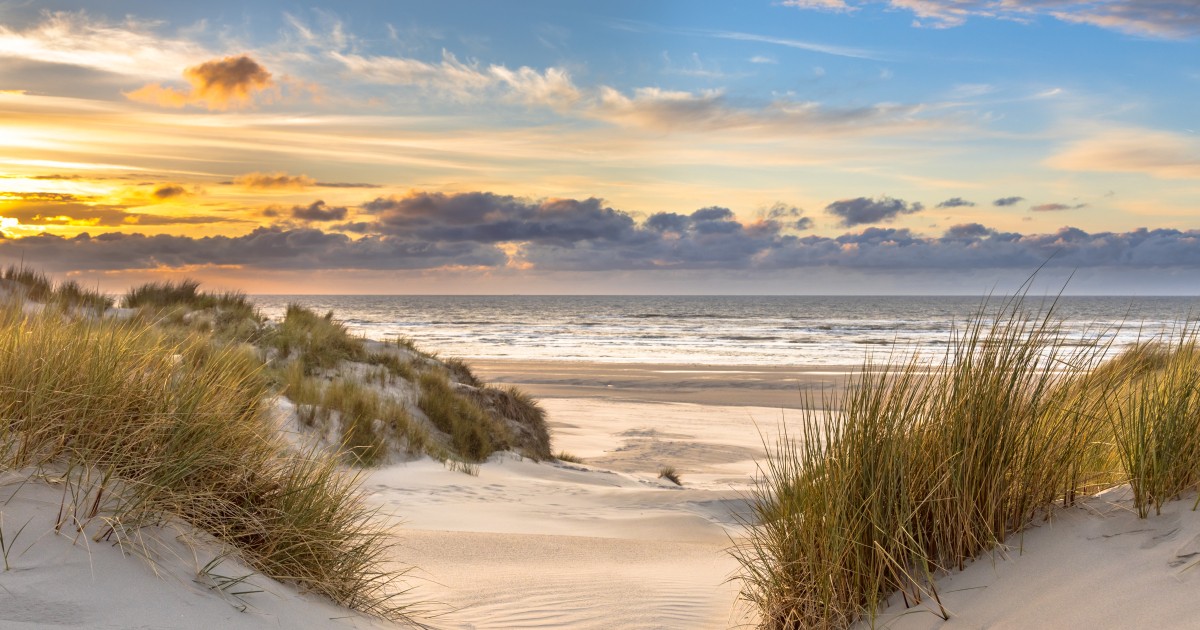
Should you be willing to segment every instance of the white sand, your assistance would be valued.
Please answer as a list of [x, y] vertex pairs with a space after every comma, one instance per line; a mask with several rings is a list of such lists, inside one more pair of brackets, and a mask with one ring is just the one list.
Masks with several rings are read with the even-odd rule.
[[942, 602], [952, 617], [946, 622], [923, 606], [906, 609], [897, 602], [876, 620], [876, 626], [899, 630], [993, 628], [1200, 628], [1200, 512], [1192, 511], [1194, 497], [1164, 505], [1162, 514], [1138, 520], [1126, 486], [1084, 501], [1079, 507], [1055, 512], [1051, 519], [1008, 541], [1008, 551], [977, 560], [963, 571], [937, 580]]
[[[478, 477], [452, 472], [429, 459], [372, 472], [366, 486], [385, 509], [403, 517], [401, 561], [420, 568], [414, 598], [440, 602], [447, 613], [435, 623], [456, 628], [728, 628], [746, 621], [736, 601], [736, 585], [728, 581], [738, 567], [728, 554], [729, 534], [739, 528], [733, 512], [742, 509], [762, 446], [754, 421], [773, 428], [779, 421], [781, 411], [761, 408], [618, 402], [589, 399], [544, 400], [554, 426], [556, 447], [584, 458], [586, 464], [539, 464], [504, 455], [483, 466]], [[659, 466], [673, 464], [683, 476], [683, 488], [656, 477]]]

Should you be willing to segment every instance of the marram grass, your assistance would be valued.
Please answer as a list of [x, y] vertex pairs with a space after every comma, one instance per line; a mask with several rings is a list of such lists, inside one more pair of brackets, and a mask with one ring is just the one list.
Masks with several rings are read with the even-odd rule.
[[1186, 327], [1173, 343], [1142, 345], [1104, 364], [1100, 330], [1090, 344], [1067, 338], [1054, 319], [1053, 305], [1031, 308], [1018, 296], [989, 314], [985, 307], [951, 336], [945, 356], [933, 362], [895, 355], [880, 364], [869, 364], [852, 378], [843, 395], [810, 401], [799, 435], [785, 435], [770, 449], [752, 498], [753, 516], [747, 522], [748, 537], [732, 550], [740, 565], [741, 597], [758, 610], [762, 628], [844, 628], [859, 620], [872, 619], [888, 597], [898, 592], [909, 605], [921, 605], [945, 617], [933, 578], [997, 547], [1048, 508], [1120, 483], [1131, 483], [1141, 515], [1200, 483], [1200, 358], [1192, 328]]
[[[88, 479], [101, 479], [95, 505], [104, 502], [108, 537], [134, 536], [140, 527], [178, 518], [218, 538], [264, 575], [294, 582], [344, 605], [385, 618], [403, 619], [406, 611], [393, 601], [399, 576], [384, 564], [392, 539], [372, 508], [367, 507], [355, 476], [344, 473], [335, 457], [316, 452], [291, 452], [262, 413], [268, 389], [258, 358], [243, 346], [218, 346], [206, 335], [171, 341], [161, 330], [134, 322], [66, 316], [50, 311], [27, 317], [14, 299], [0, 308], [0, 468], [58, 467], [87, 472]], [[95, 518], [96, 510], [75, 508], [73, 513]]]

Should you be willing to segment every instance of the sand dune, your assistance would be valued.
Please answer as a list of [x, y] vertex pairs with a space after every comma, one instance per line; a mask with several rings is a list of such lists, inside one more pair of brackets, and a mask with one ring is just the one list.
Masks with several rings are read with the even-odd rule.
[[945, 622], [926, 607], [905, 608], [898, 601], [875, 621], [877, 626], [896, 630], [982, 628], [1195, 628], [1200, 626], [1200, 609], [1195, 602], [1200, 582], [1200, 512], [1193, 511], [1194, 496], [1164, 505], [1163, 514], [1139, 520], [1132, 508], [1127, 486], [1086, 500], [1077, 508], [1056, 511], [1051, 518], [1009, 541], [1007, 549], [974, 562], [963, 571], [944, 577], [938, 581], [942, 602], [952, 618]]
[[[220, 546], [185, 525], [177, 524], [140, 530], [142, 538], [117, 545], [112, 539], [93, 539], [106, 527], [101, 519], [90, 519], [82, 531], [71, 522], [56, 530], [64, 488], [51, 477], [27, 483], [27, 470], [0, 474], [0, 526], [4, 533], [8, 567], [0, 567], [0, 629], [19, 630], [76, 628], [125, 630], [143, 628], [228, 629], [283, 628], [302, 630], [390, 628], [395, 626], [359, 615], [319, 597], [303, 594], [296, 588], [262, 577], [234, 559], [220, 559]], [[248, 575], [246, 581], [227, 582]]]

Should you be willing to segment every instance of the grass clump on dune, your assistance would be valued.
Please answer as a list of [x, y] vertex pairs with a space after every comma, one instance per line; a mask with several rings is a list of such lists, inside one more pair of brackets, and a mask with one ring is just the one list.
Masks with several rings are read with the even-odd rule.
[[86, 503], [67, 510], [81, 529], [90, 519], [103, 518], [100, 536], [136, 541], [142, 528], [178, 518], [230, 545], [250, 566], [270, 577], [294, 582], [344, 605], [387, 618], [402, 618], [404, 610], [391, 602], [397, 575], [383, 568], [390, 543], [373, 510], [366, 506], [356, 478], [342, 472], [335, 457], [291, 451], [262, 413], [268, 386], [255, 353], [239, 347], [215, 345], [204, 335], [173, 342], [159, 330], [134, 322], [62, 317], [56, 314], [25, 316], [15, 300], [0, 309], [0, 466], [12, 469], [63, 469], [77, 471], [76, 482], [86, 477], [92, 485], [70, 491]]
[[1139, 516], [1145, 518], [1152, 506], [1156, 514], [1161, 512], [1161, 505], [1200, 484], [1200, 351], [1197, 347], [1194, 330], [1185, 329], [1172, 346], [1148, 345], [1134, 351], [1141, 359], [1138, 377], [1125, 384], [1123, 395], [1109, 397], [1105, 403], [1115, 451], [1130, 484]]
[[495, 437], [503, 431], [476, 402], [455, 392], [445, 374], [430, 371], [422, 374], [419, 379], [420, 396], [417, 404], [435, 427], [450, 437], [452, 449], [468, 461], [481, 462], [497, 450]]
[[321, 317], [310, 309], [294, 303], [287, 305], [285, 318], [266, 342], [279, 350], [283, 357], [297, 355], [307, 375], [317, 370], [333, 368], [343, 361], [364, 361], [367, 355], [363, 340], [350, 335], [344, 324], [333, 319], [332, 311]]
[[151, 323], [162, 326], [169, 326], [184, 334], [194, 333], [211, 334], [222, 340], [229, 341], [255, 343], [259, 341], [263, 332], [263, 318], [245, 295], [239, 292], [216, 293], [201, 291], [199, 282], [187, 279], [176, 282], [167, 281], [144, 284], [130, 289], [122, 299], [122, 305], [127, 308], [138, 309], [140, 317]]
[[43, 273], [28, 267], [12, 265], [6, 268], [0, 276], [24, 298], [40, 303], [56, 305], [68, 308], [79, 308], [90, 309], [98, 313], [102, 313], [113, 305], [112, 298], [96, 290], [86, 289], [73, 280], [61, 282], [56, 285]]
[[681, 476], [677, 469], [673, 466], [661, 466], [659, 470], [658, 478], [665, 479], [673, 483], [678, 486], [682, 486]]
[[254, 318], [256, 315], [254, 306], [248, 300], [245, 295], [239, 292], [212, 293], [199, 290], [200, 282], [189, 279], [185, 279], [177, 282], [166, 281], [149, 283], [130, 289], [122, 299], [122, 305], [127, 308], [137, 308], [148, 307], [163, 308], [181, 306], [194, 310], [216, 309], [233, 313], [246, 318]]
[[1029, 309], [1016, 297], [992, 315], [983, 310], [951, 337], [945, 357], [930, 363], [899, 356], [855, 374], [842, 397], [824, 399], [803, 417], [803, 436], [783, 436], [767, 458], [753, 501], [754, 519], [748, 525], [749, 537], [732, 552], [741, 564], [742, 598], [758, 608], [763, 628], [840, 628], [873, 615], [897, 591], [909, 605], [922, 604], [945, 618], [933, 578], [999, 546], [1045, 509], [1126, 481], [1133, 485], [1138, 506], [1159, 502], [1197, 484], [1200, 467], [1200, 361], [1191, 336], [1169, 349], [1145, 346], [1103, 364], [1104, 345], [1068, 339], [1053, 319], [1053, 307]]
[[481, 384], [465, 392], [479, 407], [487, 412], [490, 417], [504, 418], [505, 425], [491, 422], [493, 441], [497, 442], [497, 448], [516, 449], [524, 456], [537, 461], [552, 459], [551, 440], [545, 411], [533, 397], [514, 386], [500, 387]]

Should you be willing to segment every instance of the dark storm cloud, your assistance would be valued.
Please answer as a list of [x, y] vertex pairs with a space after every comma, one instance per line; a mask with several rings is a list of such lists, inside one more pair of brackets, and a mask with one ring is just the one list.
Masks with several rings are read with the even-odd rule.
[[1024, 198], [1019, 196], [1012, 196], [1008, 197], [1000, 198], [993, 201], [993, 205], [997, 207], [1005, 207], [1012, 206], [1024, 200]]
[[884, 196], [878, 199], [862, 197], [836, 201], [826, 206], [826, 211], [840, 219], [839, 223], [844, 227], [852, 227], [871, 223], [888, 222], [900, 215], [920, 212], [924, 207], [919, 201], [910, 205], [905, 201]]
[[[360, 207], [371, 220], [337, 224], [328, 229], [279, 225], [258, 228], [242, 236], [194, 237], [117, 233], [69, 238], [46, 235], [0, 241], [0, 255], [20, 256], [51, 271], [179, 268], [196, 265], [240, 265], [250, 269], [411, 269], [520, 267], [530, 272], [632, 270], [795, 270], [818, 267], [896, 271], [910, 270], [1033, 269], [1044, 263], [1066, 268], [1200, 268], [1200, 230], [1146, 230], [1090, 233], [1071, 227], [1049, 234], [1022, 234], [998, 231], [978, 223], [957, 224], [938, 237], [919, 234], [909, 229], [873, 226], [835, 236], [796, 235], [796, 223], [804, 219], [800, 210], [778, 203], [754, 221], [742, 222], [730, 209], [714, 205], [687, 213], [658, 212], [640, 221], [595, 199], [529, 200], [482, 192], [457, 194], [414, 193], [403, 197], [376, 198]], [[323, 217], [339, 212], [316, 202], [297, 211]], [[114, 213], [127, 225], [129, 215]]]
[[415, 193], [402, 197], [377, 198], [363, 205], [362, 210], [377, 216], [377, 230], [384, 234], [436, 241], [472, 241], [482, 243], [519, 242], [554, 243], [566, 246], [582, 240], [618, 241], [635, 234], [635, 223], [628, 214], [603, 206], [599, 199], [555, 199], [531, 201], [484, 192], [448, 195], [439, 193]]
[[974, 202], [968, 201], [960, 197], [954, 197], [936, 205], [939, 208], [973, 207], [977, 205]]
[[496, 266], [505, 263], [503, 252], [471, 243], [430, 243], [373, 237], [352, 240], [347, 236], [308, 228], [289, 229], [259, 227], [248, 234], [236, 237], [221, 236], [197, 238], [180, 236], [115, 233], [67, 238], [45, 234], [25, 238], [0, 240], [0, 255], [16, 256], [24, 253], [26, 261], [49, 270], [102, 270], [177, 268], [199, 265], [239, 265], [262, 269], [420, 269], [451, 265]]
[[327, 221], [340, 221], [345, 219], [348, 211], [346, 207], [334, 207], [328, 206], [323, 200], [319, 200], [307, 206], [294, 206], [291, 210], [291, 216], [296, 219], [304, 221], [324, 222]]

